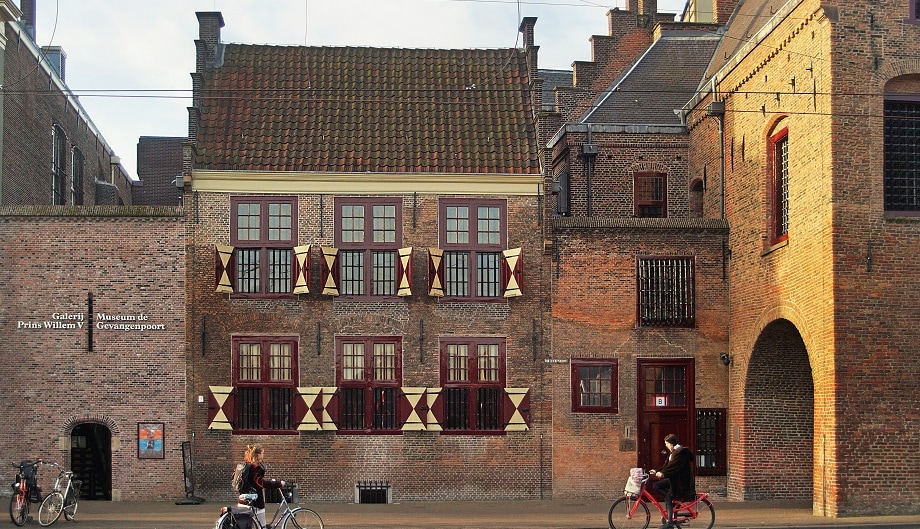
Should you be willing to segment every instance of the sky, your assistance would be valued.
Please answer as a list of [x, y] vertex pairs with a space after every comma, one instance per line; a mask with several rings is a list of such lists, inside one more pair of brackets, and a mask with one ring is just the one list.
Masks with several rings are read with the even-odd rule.
[[[570, 69], [574, 61], [590, 60], [590, 36], [607, 34], [606, 12], [613, 8], [625, 9], [626, 0], [36, 0], [36, 42], [41, 46], [61, 46], [66, 55], [65, 80], [130, 175], [136, 179], [136, 149], [140, 136], [187, 136], [188, 107], [191, 103], [191, 73], [194, 69], [194, 41], [198, 36], [197, 11], [221, 11], [225, 24], [221, 34], [222, 42], [314, 46], [363, 46], [438, 49], [502, 48], [523, 47], [518, 29], [522, 17], [537, 17], [534, 40], [539, 49], [539, 68]], [[658, 0], [658, 12], [681, 14], [686, 0]]]

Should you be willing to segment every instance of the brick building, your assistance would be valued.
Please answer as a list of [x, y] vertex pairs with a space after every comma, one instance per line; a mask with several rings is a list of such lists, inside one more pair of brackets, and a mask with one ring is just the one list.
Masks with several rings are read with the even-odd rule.
[[119, 159], [65, 83], [66, 55], [60, 47], [40, 47], [35, 42], [35, 0], [22, 0], [21, 12], [11, 0], [0, 0], [0, 20], [3, 24], [3, 33], [0, 37], [0, 84], [3, 88], [0, 98], [0, 205], [131, 205], [132, 181], [122, 167]]
[[139, 180], [133, 187], [133, 200], [136, 205], [157, 205], [172, 206], [181, 205], [182, 193], [183, 149], [187, 138], [181, 137], [167, 137], [143, 136], [138, 139], [137, 150], [137, 173]]
[[[88, 499], [134, 500], [174, 499], [182, 496], [183, 457], [180, 442], [186, 440], [184, 340], [185, 261], [183, 244], [184, 218], [179, 208], [146, 208], [123, 206], [5, 206], [0, 209], [0, 348], [3, 352], [0, 377], [4, 382], [5, 418], [0, 425], [0, 443], [10, 460], [45, 458], [72, 469], [83, 482], [82, 497]], [[46, 469], [39, 473], [43, 490], [49, 491], [54, 472]], [[12, 482], [14, 470], [5, 464], [3, 480]], [[149, 430], [155, 431], [150, 450], [146, 443]]]
[[362, 502], [373, 493], [367, 483], [379, 484], [395, 500], [537, 498], [550, 486], [541, 450], [549, 398], [541, 389], [544, 314], [548, 303], [541, 257], [542, 187], [526, 62], [521, 50], [436, 50], [263, 46], [221, 43], [221, 13], [198, 13], [200, 29], [189, 130], [191, 145], [185, 199], [189, 210], [188, 413], [202, 490], [215, 497], [230, 496], [226, 476], [249, 442], [264, 444], [270, 473], [298, 483], [302, 498]]

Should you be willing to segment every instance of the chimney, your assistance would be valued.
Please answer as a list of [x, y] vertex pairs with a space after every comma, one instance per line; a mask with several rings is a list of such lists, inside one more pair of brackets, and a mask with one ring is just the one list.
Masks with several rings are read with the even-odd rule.
[[733, 13], [739, 2], [739, 0], [715, 0], [713, 8], [714, 14], [714, 18], [713, 22], [722, 25], [726, 24]]
[[201, 72], [207, 67], [212, 67], [219, 64], [220, 50], [221, 28], [225, 25], [221, 12], [195, 12], [199, 22], [199, 38], [196, 42], [197, 53], [196, 64], [196, 71]]
[[20, 1], [22, 15], [21, 19], [25, 30], [33, 42], [35, 42], [35, 37], [36, 13], [35, 8], [36, 0], [22, 0]]
[[524, 17], [519, 27], [519, 32], [523, 33], [524, 46], [524, 50], [527, 61], [529, 79], [534, 80], [537, 76], [537, 54], [540, 46], [534, 46], [534, 29], [537, 19], [536, 17]]
[[653, 16], [657, 14], [657, 0], [627, 0], [626, 5], [626, 10], [639, 15], [649, 15]]

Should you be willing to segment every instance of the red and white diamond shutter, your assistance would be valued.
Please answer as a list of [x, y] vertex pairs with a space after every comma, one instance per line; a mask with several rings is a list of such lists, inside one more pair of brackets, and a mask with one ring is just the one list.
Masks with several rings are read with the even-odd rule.
[[336, 387], [297, 387], [298, 397], [295, 401], [294, 414], [297, 431], [333, 431], [337, 430], [335, 419], [338, 415], [338, 396]]
[[397, 296], [411, 296], [412, 274], [412, 247], [398, 249], [398, 266], [397, 275], [398, 279], [397, 288]]
[[444, 413], [444, 406], [441, 393], [443, 388], [427, 388], [425, 400], [427, 401], [427, 420], [426, 418], [427, 431], [443, 431]]
[[440, 297], [444, 297], [444, 277], [443, 250], [438, 248], [428, 248], [429, 257], [428, 280], [429, 296]]
[[235, 409], [235, 397], [232, 386], [209, 386], [208, 407], [208, 429], [221, 430], [233, 430], [230, 417], [234, 417]]
[[293, 248], [294, 258], [294, 279], [293, 294], [307, 294], [311, 291], [309, 290], [310, 278], [310, 268], [311, 264], [310, 253], [311, 245], [298, 246]]
[[323, 260], [322, 267], [322, 295], [339, 296], [339, 290], [338, 249], [330, 247], [321, 247]]
[[503, 251], [504, 263], [502, 268], [503, 276], [503, 295], [505, 298], [522, 296], [523, 276], [522, 248], [516, 248]]
[[426, 430], [427, 411], [426, 387], [401, 387], [402, 394], [399, 402], [398, 415], [398, 420], [403, 431], [422, 431]]
[[526, 431], [530, 429], [530, 397], [529, 388], [505, 388], [505, 401], [503, 404], [503, 420], [506, 432], [522, 431]]
[[215, 292], [233, 294], [234, 269], [233, 246], [217, 244], [215, 255], [215, 283], [216, 285]]

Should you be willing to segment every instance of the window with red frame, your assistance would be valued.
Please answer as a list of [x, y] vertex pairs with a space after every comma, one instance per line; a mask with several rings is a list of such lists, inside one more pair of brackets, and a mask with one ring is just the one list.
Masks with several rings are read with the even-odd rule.
[[339, 251], [338, 263], [339, 269], [339, 293], [343, 296], [395, 296], [397, 290], [398, 268], [398, 251], [402, 237], [401, 199], [335, 198], [336, 226], [335, 243]]
[[920, 0], [914, 0], [911, 4], [911, 9], [910, 18], [914, 20], [920, 19]]
[[661, 173], [637, 173], [634, 177], [634, 192], [635, 214], [637, 217], [650, 218], [662, 218], [667, 217], [667, 207], [666, 203], [667, 191], [667, 178], [665, 174]]
[[349, 433], [397, 433], [401, 430], [397, 420], [399, 391], [402, 379], [401, 362], [402, 355], [401, 338], [384, 336], [380, 337], [340, 337], [336, 338], [337, 364], [337, 381], [339, 397], [339, 417], [337, 422], [339, 431]]
[[723, 408], [696, 408], [696, 447], [695, 452], [697, 460], [697, 475], [724, 476], [727, 472], [727, 411]]
[[441, 342], [441, 377], [443, 408], [442, 426], [445, 432], [503, 432], [501, 405], [504, 397], [505, 374], [505, 343], [503, 339], [485, 338], [448, 339]]
[[440, 201], [439, 233], [444, 253], [444, 296], [458, 298], [499, 298], [503, 296], [502, 274], [503, 252], [506, 244], [506, 205], [504, 201], [486, 200], [451, 200]]
[[293, 431], [293, 403], [296, 391], [298, 368], [297, 339], [288, 337], [241, 336], [232, 338], [234, 361], [234, 385], [236, 393], [235, 403], [236, 415], [234, 425], [234, 431]]
[[784, 128], [769, 139], [770, 150], [769, 154], [771, 173], [770, 243], [775, 244], [787, 240], [788, 236], [788, 208], [789, 192], [788, 188], [789, 168], [789, 160], [788, 129]]
[[235, 269], [235, 296], [293, 296], [293, 248], [297, 240], [296, 197], [233, 197], [231, 201], [231, 240], [234, 247]]
[[599, 413], [617, 413], [618, 409], [616, 376], [617, 372], [617, 360], [581, 359], [573, 359], [571, 363], [572, 399], [572, 412]]

